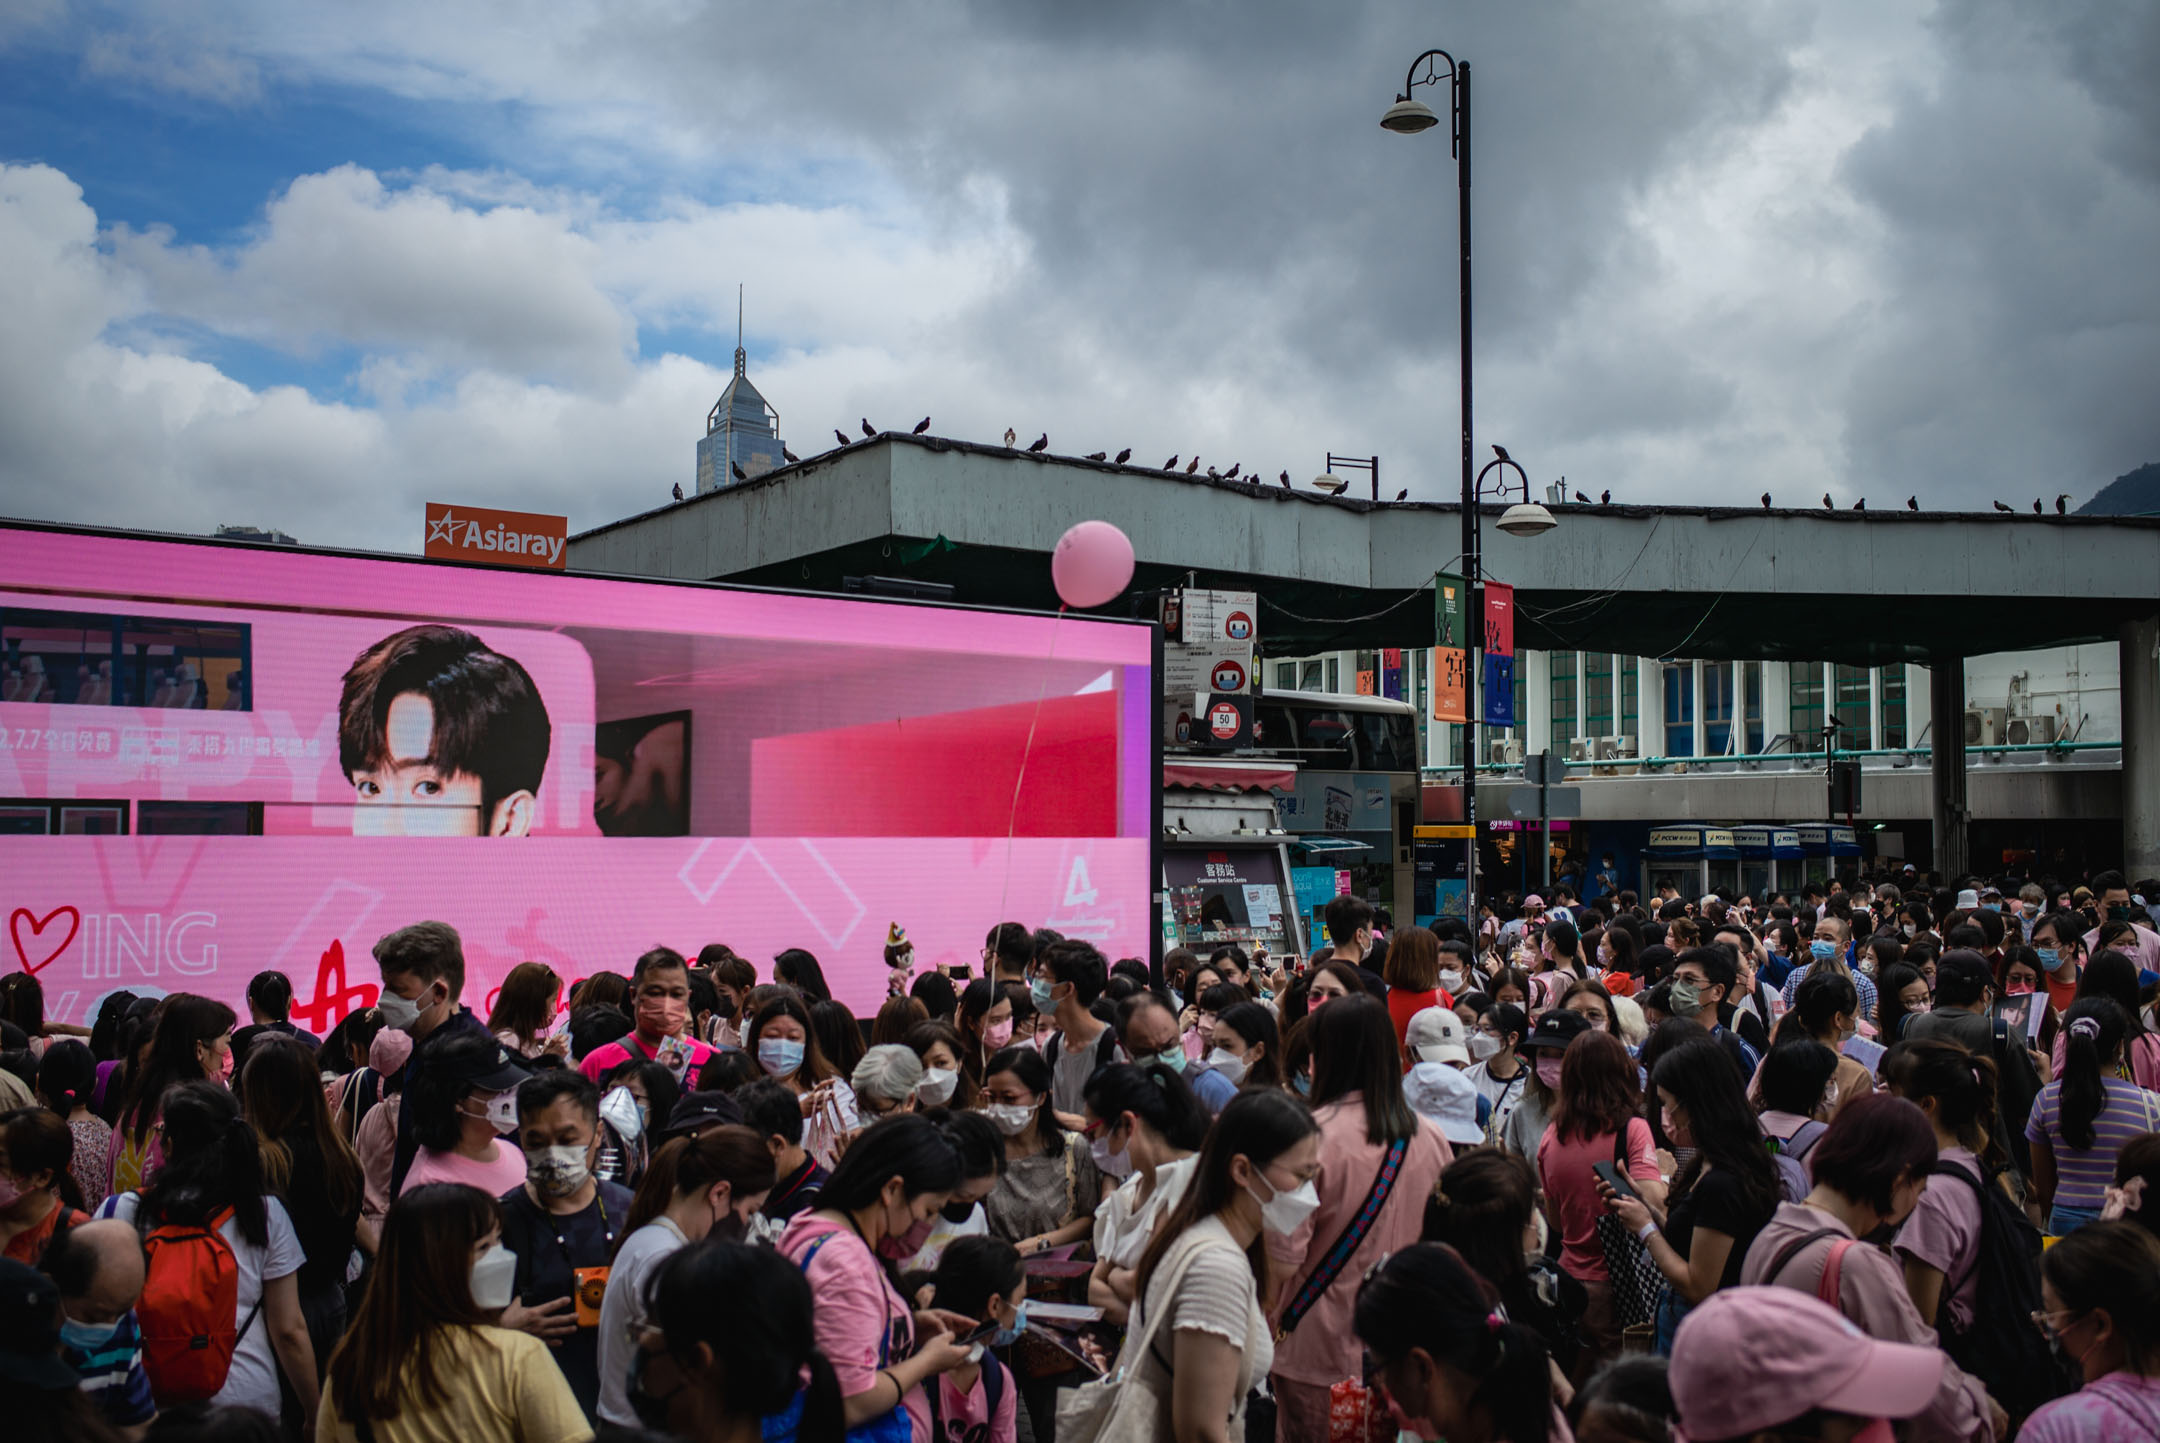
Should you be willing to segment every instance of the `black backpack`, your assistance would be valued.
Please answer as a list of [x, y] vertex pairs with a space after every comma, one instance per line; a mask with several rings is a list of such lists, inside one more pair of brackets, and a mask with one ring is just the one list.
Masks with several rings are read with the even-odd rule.
[[[1982, 1380], [2016, 1425], [2040, 1405], [2077, 1387], [2029, 1318], [2042, 1308], [2039, 1263], [2043, 1245], [2039, 1231], [1992, 1179], [1985, 1181], [1958, 1163], [1938, 1162], [1931, 1175], [1951, 1178], [1977, 1193], [1982, 1224], [1974, 1260], [1963, 1273], [1945, 1279], [1936, 1326], [1944, 1352], [1964, 1371]], [[1962, 1332], [1951, 1325], [1948, 1302], [1969, 1278], [1976, 1281], [1972, 1323]]]

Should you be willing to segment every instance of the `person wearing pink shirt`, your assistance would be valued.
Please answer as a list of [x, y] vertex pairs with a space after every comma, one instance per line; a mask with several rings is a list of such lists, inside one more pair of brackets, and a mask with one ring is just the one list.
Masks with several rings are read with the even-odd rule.
[[[1775, 1286], [1813, 1295], [1833, 1307], [1871, 1337], [1918, 1346], [1935, 1346], [1936, 1334], [1914, 1306], [1900, 1265], [1890, 1253], [1857, 1241], [1881, 1227], [1905, 1221], [1925, 1188], [1938, 1154], [1933, 1128], [1922, 1109], [1902, 1098], [1876, 1094], [1845, 1108], [1807, 1157], [1815, 1185], [1801, 1203], [1781, 1203], [1749, 1249], [1740, 1279], [1744, 1286]], [[1946, 1362], [1934, 1397], [1914, 1419], [1913, 1437], [1987, 1443], [2008, 1432], [2008, 1417], [1977, 1378]]]
[[2022, 1443], [2082, 1443], [2086, 1441], [2160, 1438], [2160, 1310], [2152, 1304], [2160, 1289], [2160, 1239], [2133, 1222], [2110, 1221], [2090, 1224], [2059, 1240], [2042, 1257], [2042, 1309], [2035, 1318], [2060, 1356], [2072, 1364], [2082, 1384], [2078, 1391], [2037, 1407], [2018, 1436]]
[[399, 1196], [429, 1182], [450, 1182], [473, 1186], [494, 1198], [524, 1185], [526, 1173], [525, 1157], [513, 1139], [518, 1125], [516, 1090], [531, 1074], [506, 1048], [486, 1034], [462, 1033], [437, 1037], [419, 1048], [417, 1065], [408, 1088], [417, 1152], [398, 1189]]
[[596, 1083], [611, 1070], [629, 1061], [659, 1061], [689, 1090], [686, 1079], [693, 1077], [716, 1052], [692, 1033], [688, 964], [680, 954], [667, 947], [656, 947], [639, 958], [631, 977], [631, 1003], [635, 1030], [617, 1041], [597, 1047], [579, 1062], [579, 1071]]
[[1385, 1004], [1367, 995], [1350, 995], [1310, 1013], [1306, 1025], [1313, 1052], [1312, 1107], [1319, 1130], [1318, 1208], [1297, 1227], [1268, 1239], [1271, 1262], [1287, 1278], [1273, 1310], [1278, 1333], [1272, 1373], [1281, 1437], [1327, 1437], [1331, 1384], [1363, 1376], [1362, 1350], [1350, 1323], [1359, 1280], [1376, 1261], [1419, 1240], [1425, 1203], [1454, 1152], [1435, 1124], [1414, 1112], [1405, 1098], [1394, 1027]]

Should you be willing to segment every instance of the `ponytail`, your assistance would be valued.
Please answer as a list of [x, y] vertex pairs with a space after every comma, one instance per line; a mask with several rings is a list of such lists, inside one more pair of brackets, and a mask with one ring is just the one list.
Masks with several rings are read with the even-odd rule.
[[2065, 1017], [2065, 1062], [2060, 1083], [2058, 1114], [2062, 1137], [2080, 1151], [2094, 1147], [2096, 1139], [2095, 1122], [2106, 1104], [2104, 1071], [2119, 1055], [2128, 1024], [2123, 1011], [2112, 999], [2092, 995], [2075, 1000]]
[[808, 1380], [797, 1436], [806, 1439], [838, 1439], [846, 1432], [844, 1401], [832, 1365], [823, 1351], [813, 1346], [806, 1361]]
[[1961, 1044], [1944, 1037], [1902, 1041], [1885, 1056], [1882, 1069], [1898, 1094], [1917, 1104], [1932, 1098], [1941, 1127], [1994, 1172], [2008, 1163], [1996, 1139], [1998, 1071], [1994, 1058], [1975, 1054]]

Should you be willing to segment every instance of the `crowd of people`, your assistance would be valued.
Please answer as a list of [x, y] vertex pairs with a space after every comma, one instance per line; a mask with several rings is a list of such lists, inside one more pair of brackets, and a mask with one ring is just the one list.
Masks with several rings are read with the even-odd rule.
[[1556, 894], [1402, 928], [1359, 898], [1337, 897], [1310, 957], [1172, 948], [1156, 966], [1010, 921], [989, 929], [978, 966], [917, 966], [898, 927], [886, 940], [887, 1001], [862, 1018], [835, 998], [816, 955], [791, 948], [762, 969], [720, 943], [574, 979], [523, 962], [476, 1011], [457, 932], [421, 921], [379, 939], [379, 996], [317, 1039], [292, 1022], [290, 980], [265, 971], [247, 987], [248, 1016], [193, 994], [106, 997], [88, 1030], [48, 1020], [35, 976], [0, 978], [0, 1383], [10, 1439], [577, 1443], [585, 1438], [973, 1443], [1444, 1438], [1459, 1443], [1583, 1440], [2160, 1440], [2160, 940], [2145, 906], [2160, 884], [2103, 873], [2072, 889], [2030, 879], [1849, 878], [1769, 898]]

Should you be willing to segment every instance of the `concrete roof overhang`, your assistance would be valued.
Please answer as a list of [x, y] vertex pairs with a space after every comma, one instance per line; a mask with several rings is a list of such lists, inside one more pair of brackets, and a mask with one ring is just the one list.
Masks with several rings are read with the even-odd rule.
[[[1183, 583], [1258, 591], [1263, 649], [1280, 656], [1333, 648], [1431, 645], [1433, 574], [1460, 568], [1460, 508], [1451, 504], [1389, 504], [1283, 488], [890, 432], [708, 494], [572, 537], [567, 560], [577, 570], [840, 591], [843, 576], [887, 575], [954, 584], [959, 602], [1055, 610], [1047, 558], [1061, 533], [1081, 519], [1110, 520], [1134, 540], [1138, 590]], [[1484, 507], [1485, 575], [1516, 586], [1517, 646], [1701, 657], [1929, 663], [1935, 659], [2116, 638], [2121, 621], [2160, 611], [2160, 519], [1908, 511], [1851, 510], [1569, 505], [1554, 508], [1560, 525], [1534, 540], [1504, 536], [1493, 524], [1501, 507]]]

